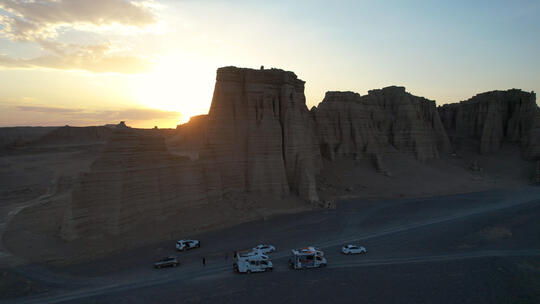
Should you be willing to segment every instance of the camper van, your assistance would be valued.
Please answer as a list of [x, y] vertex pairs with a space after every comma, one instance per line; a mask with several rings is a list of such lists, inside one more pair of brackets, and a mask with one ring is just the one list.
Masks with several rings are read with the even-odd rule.
[[291, 258], [289, 260], [289, 264], [291, 268], [296, 269], [316, 268], [323, 267], [327, 266], [327, 260], [323, 257], [324, 253], [320, 250], [310, 250], [306, 248], [301, 249], [293, 249]]
[[233, 266], [234, 271], [240, 273], [265, 272], [273, 270], [273, 264], [267, 256], [263, 255], [248, 255], [236, 254], [235, 259]]
[[256, 251], [252, 250], [253, 251], [245, 251], [236, 253], [236, 255], [234, 258], [238, 259], [238, 258], [257, 257], [261, 259], [268, 260], [270, 259], [268, 255], [265, 254], [260, 251]]

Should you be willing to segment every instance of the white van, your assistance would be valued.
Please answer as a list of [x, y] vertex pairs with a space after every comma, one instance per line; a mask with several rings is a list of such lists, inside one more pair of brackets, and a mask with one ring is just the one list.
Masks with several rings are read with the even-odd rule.
[[290, 268], [297, 269], [315, 268], [324, 267], [327, 265], [327, 261], [322, 251], [317, 249], [315, 250], [311, 250], [305, 248], [299, 249], [292, 250], [292, 255], [289, 261]]
[[273, 271], [273, 265], [271, 261], [266, 257], [261, 256], [257, 255], [252, 255], [243, 257], [239, 255], [235, 256], [235, 261], [233, 265], [234, 272], [244, 273], [261, 272]]
[[261, 259], [268, 260], [270, 259], [268, 255], [265, 254], [260, 251], [256, 251], [252, 250], [253, 251], [248, 251], [238, 252], [235, 257], [236, 258], [238, 259], [239, 258], [257, 257]]

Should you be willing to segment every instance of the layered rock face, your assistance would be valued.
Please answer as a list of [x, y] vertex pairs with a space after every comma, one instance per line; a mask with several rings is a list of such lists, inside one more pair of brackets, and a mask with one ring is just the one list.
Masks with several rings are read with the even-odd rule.
[[72, 144], [83, 144], [105, 142], [109, 139], [113, 131], [113, 128], [102, 126], [78, 127], [65, 126], [56, 129], [45, 135], [33, 143], [37, 145], [49, 145]]
[[443, 105], [438, 109], [445, 128], [454, 145], [459, 148], [465, 140], [470, 139], [477, 141], [479, 152], [484, 154], [498, 151], [503, 142], [509, 142], [518, 143], [530, 151], [531, 155], [535, 153], [535, 139], [530, 137], [534, 126], [538, 108], [535, 101], [536, 97], [534, 93], [530, 93], [515, 89], [504, 91], [495, 91], [479, 94], [468, 100], [453, 104]]
[[304, 81], [298, 79], [294, 73], [276, 69], [264, 70], [241, 69], [233, 67], [219, 68], [211, 107], [207, 119], [207, 136], [204, 150], [204, 158], [209, 167], [213, 168], [215, 181], [223, 191], [233, 190], [259, 194], [280, 196], [292, 193], [310, 201], [318, 201], [315, 183], [315, 175], [319, 168], [320, 156], [312, 122], [306, 106], [304, 92]]
[[168, 147], [176, 154], [187, 156], [193, 159], [198, 159], [201, 150], [205, 141], [207, 132], [207, 126], [208, 122], [207, 115], [198, 115], [190, 118], [189, 122], [179, 125], [172, 136], [167, 141]]
[[0, 130], [0, 149], [11, 147], [23, 146], [24, 145], [35, 141], [42, 137], [48, 133], [58, 128], [59, 127], [2, 127]]
[[139, 132], [129, 129], [118, 129], [113, 132], [111, 138], [98, 158], [91, 166], [91, 171], [80, 175], [79, 181], [72, 193], [71, 208], [67, 211], [62, 234], [65, 239], [93, 236], [115, 235], [130, 231], [136, 227], [159, 230], [161, 223], [165, 223], [181, 211], [194, 206], [208, 203], [204, 178], [198, 164], [183, 158], [174, 156], [168, 153], [164, 140], [157, 132]]
[[535, 112], [533, 122], [530, 130], [525, 142], [522, 143], [523, 153], [524, 157], [529, 160], [533, 160], [540, 161], [540, 110], [538, 107]]
[[437, 157], [441, 154], [450, 151], [450, 144], [438, 114], [434, 101], [412, 95], [406, 92], [404, 87], [393, 87], [370, 91], [364, 96], [351, 92], [327, 92], [323, 101], [317, 108], [313, 108], [312, 112], [317, 128], [322, 154], [331, 160], [337, 155], [341, 155], [358, 157], [362, 155], [377, 155], [394, 151], [414, 154], [418, 160], [424, 160]]

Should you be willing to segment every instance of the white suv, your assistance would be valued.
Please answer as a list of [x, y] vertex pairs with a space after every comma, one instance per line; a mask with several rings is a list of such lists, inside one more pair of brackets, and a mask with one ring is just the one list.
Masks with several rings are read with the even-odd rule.
[[195, 248], [199, 248], [200, 246], [200, 241], [198, 240], [178, 240], [176, 244], [176, 249], [180, 251], [182, 251]]
[[365, 247], [348, 244], [349, 245], [344, 245], [341, 250], [343, 254], [363, 254], [367, 253], [367, 251]]
[[275, 247], [271, 245], [261, 244], [253, 248], [253, 251], [259, 252], [265, 254], [274, 252], [276, 249]]

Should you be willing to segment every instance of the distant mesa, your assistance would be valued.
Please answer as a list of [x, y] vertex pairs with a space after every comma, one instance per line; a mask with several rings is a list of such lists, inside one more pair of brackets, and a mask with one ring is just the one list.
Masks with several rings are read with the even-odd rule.
[[132, 128], [128, 126], [127, 126], [125, 122], [126, 121], [120, 121], [120, 123], [116, 124], [106, 124], [105, 127], [112, 128], [123, 129], [128, 128]]
[[119, 124], [108, 124], [104, 126], [77, 127], [67, 126], [55, 129], [38, 140], [34, 141], [32, 145], [54, 145], [77, 144], [105, 143], [111, 136], [114, 130], [125, 129], [130, 129], [123, 120]]

